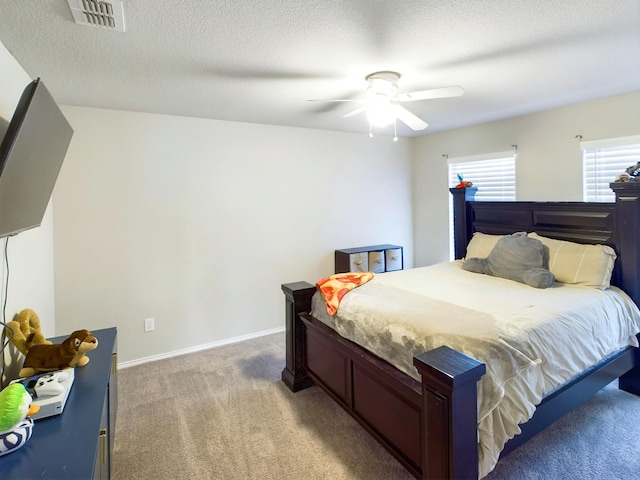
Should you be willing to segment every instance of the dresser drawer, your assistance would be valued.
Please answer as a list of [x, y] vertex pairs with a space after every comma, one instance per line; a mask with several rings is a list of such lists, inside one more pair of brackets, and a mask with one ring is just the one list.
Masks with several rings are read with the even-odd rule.
[[398, 248], [399, 249], [390, 249], [385, 251], [385, 259], [386, 271], [394, 271], [403, 269], [402, 249]]

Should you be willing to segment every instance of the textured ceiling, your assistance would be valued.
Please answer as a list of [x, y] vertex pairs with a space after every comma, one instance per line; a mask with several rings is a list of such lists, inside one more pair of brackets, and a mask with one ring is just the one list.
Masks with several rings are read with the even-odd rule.
[[640, 0], [151, 0], [124, 0], [126, 33], [74, 24], [66, 0], [0, 0], [0, 40], [32, 77], [40, 76], [61, 104], [365, 133], [369, 127], [364, 114], [342, 118], [355, 107], [349, 103], [315, 103], [306, 100], [321, 98], [356, 98], [364, 94], [366, 74], [382, 69], [401, 72], [400, 93], [458, 84], [466, 90], [462, 97], [418, 101], [404, 105], [431, 125], [428, 129], [417, 133], [403, 127], [399, 132], [402, 136], [420, 135], [519, 115], [592, 99], [640, 90]]

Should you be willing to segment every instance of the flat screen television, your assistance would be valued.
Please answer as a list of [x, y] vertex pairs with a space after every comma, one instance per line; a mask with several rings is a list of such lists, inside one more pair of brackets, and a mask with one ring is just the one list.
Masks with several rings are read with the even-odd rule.
[[42, 81], [38, 78], [27, 85], [19, 101], [0, 146], [0, 237], [10, 236], [31, 228], [40, 226], [73, 134], [73, 130]]

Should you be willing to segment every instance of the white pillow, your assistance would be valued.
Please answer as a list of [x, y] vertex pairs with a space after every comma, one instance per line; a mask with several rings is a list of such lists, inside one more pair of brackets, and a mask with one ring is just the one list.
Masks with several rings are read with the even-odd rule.
[[557, 282], [595, 287], [601, 289], [605, 289], [609, 287], [616, 257], [615, 251], [611, 247], [604, 245], [588, 245], [548, 238], [538, 235], [534, 232], [528, 236], [540, 240], [549, 250], [549, 269], [554, 275]]
[[505, 235], [492, 235], [479, 232], [475, 232], [472, 237], [467, 246], [466, 258], [486, 258], [491, 252], [499, 239]]

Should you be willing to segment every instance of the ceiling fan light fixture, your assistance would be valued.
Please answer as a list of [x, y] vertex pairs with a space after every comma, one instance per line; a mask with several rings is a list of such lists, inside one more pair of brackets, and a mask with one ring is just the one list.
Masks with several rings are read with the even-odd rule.
[[393, 107], [389, 98], [383, 97], [375, 100], [367, 109], [367, 116], [371, 125], [381, 128], [389, 126], [396, 120], [396, 116]]

